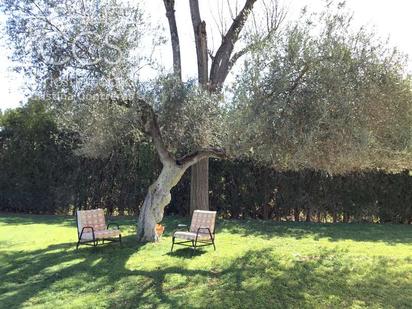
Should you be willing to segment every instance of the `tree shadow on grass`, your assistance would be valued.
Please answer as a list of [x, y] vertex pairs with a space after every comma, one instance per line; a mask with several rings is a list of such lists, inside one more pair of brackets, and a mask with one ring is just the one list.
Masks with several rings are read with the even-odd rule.
[[316, 240], [323, 238], [333, 241], [346, 240], [360, 241], [383, 242], [391, 245], [400, 243], [405, 244], [412, 244], [412, 225], [380, 224], [358, 224], [354, 223], [346, 224], [341, 223], [335, 224], [325, 224], [298, 222], [281, 222], [254, 220], [248, 220], [244, 221], [238, 220], [222, 220], [220, 224], [220, 229], [225, 230], [231, 233], [239, 234], [243, 236], [248, 236], [252, 235], [266, 238], [279, 237], [292, 237], [298, 239], [312, 237]]
[[189, 267], [181, 257], [185, 257], [184, 249], [176, 250], [176, 256], [166, 254], [167, 263], [147, 266], [144, 257], [139, 265], [131, 269], [126, 265], [129, 259], [144, 248], [145, 244], [137, 244], [133, 236], [126, 236], [122, 247], [115, 243], [94, 248], [82, 247], [76, 252], [73, 243], [54, 244], [44, 249], [27, 252], [23, 251], [8, 253], [1, 258], [8, 262], [0, 265], [1, 282], [0, 291], [0, 303], [6, 308], [18, 308], [26, 305], [57, 306], [56, 299], [62, 298], [63, 304], [68, 305], [66, 301], [72, 301], [71, 305], [90, 307], [132, 308], [164, 306], [174, 308], [179, 307], [194, 308], [198, 307], [231, 308], [290, 308], [349, 307], [354, 305], [382, 307], [406, 307], [412, 302], [412, 276], [411, 272], [399, 274], [394, 269], [407, 260], [392, 260], [384, 257], [365, 260], [351, 257], [343, 251], [333, 250], [321, 250], [313, 255], [284, 258], [270, 249], [250, 251], [233, 259], [218, 259], [206, 268], [196, 264]]
[[[25, 305], [46, 305], [58, 298], [60, 293], [71, 295], [73, 300], [82, 295], [96, 292], [96, 298], [103, 299], [104, 306], [126, 308], [134, 308], [140, 303], [151, 305], [155, 303], [169, 304], [174, 307], [178, 305], [163, 292], [162, 283], [167, 275], [172, 274], [187, 276], [208, 275], [206, 270], [190, 270], [177, 266], [166, 267], [153, 270], [131, 270], [126, 267], [127, 260], [146, 245], [137, 243], [134, 236], [125, 236], [121, 248], [119, 243], [110, 243], [94, 247], [82, 246], [76, 251], [74, 243], [64, 243], [51, 245], [44, 249], [32, 251], [22, 251], [2, 254], [2, 260], [8, 262], [0, 265], [1, 282], [0, 291], [0, 304], [6, 308], [19, 308]], [[142, 265], [146, 262], [142, 259]], [[33, 300], [33, 296], [38, 298]]]
[[176, 257], [189, 259], [200, 256], [205, 255], [203, 254], [208, 253], [202, 249], [198, 249], [194, 250], [191, 248], [184, 248], [178, 249], [174, 248], [174, 251], [166, 253], [165, 255], [172, 257]]
[[264, 250], [250, 251], [233, 261], [226, 267], [217, 273], [214, 283], [204, 286], [204, 290], [201, 294], [204, 302], [211, 307], [223, 308], [343, 308], [358, 305], [366, 307], [399, 308], [405, 308], [410, 305], [412, 288], [412, 273], [407, 274], [403, 273], [404, 277], [399, 278], [399, 273], [391, 270], [398, 262], [382, 257], [372, 259], [367, 262], [349, 258], [343, 251], [335, 250], [322, 250], [312, 256], [299, 256], [286, 262], [269, 248]]

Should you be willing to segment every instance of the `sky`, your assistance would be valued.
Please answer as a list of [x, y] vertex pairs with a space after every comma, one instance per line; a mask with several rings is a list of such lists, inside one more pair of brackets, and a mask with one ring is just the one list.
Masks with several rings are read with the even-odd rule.
[[[390, 37], [390, 43], [398, 48], [412, 58], [412, 41], [411, 37], [412, 25], [412, 19], [409, 14], [412, 10], [412, 0], [346, 0], [347, 8], [354, 12], [354, 20], [356, 25], [366, 25], [375, 29], [377, 34], [383, 38]], [[0, 110], [17, 107], [26, 99], [24, 95], [24, 79], [12, 70], [13, 63], [9, 59], [11, 52], [5, 39], [0, 39]], [[182, 61], [183, 65], [182, 69], [184, 77], [193, 77], [196, 73], [196, 60], [188, 0], [176, 0], [176, 15], [181, 44]], [[315, 11], [321, 9], [325, 0], [280, 0], [280, 3], [287, 7], [289, 18], [293, 19], [302, 7], [306, 6]], [[216, 15], [219, 3], [225, 3], [220, 0], [199, 0], [202, 18], [210, 25], [216, 25]], [[160, 22], [168, 29], [162, 0], [144, 0], [147, 10], [151, 14], [150, 18], [155, 22]], [[165, 66], [171, 66], [171, 57], [169, 45], [159, 51], [159, 57]], [[209, 40], [209, 47], [217, 46], [219, 42], [219, 36], [210, 31]], [[0, 36], [4, 36], [5, 17], [0, 15], [0, 25], [1, 29]], [[410, 61], [408, 70], [412, 72], [412, 61]], [[240, 7], [244, 1], [238, 0]], [[229, 0], [235, 4], [235, 0]]]

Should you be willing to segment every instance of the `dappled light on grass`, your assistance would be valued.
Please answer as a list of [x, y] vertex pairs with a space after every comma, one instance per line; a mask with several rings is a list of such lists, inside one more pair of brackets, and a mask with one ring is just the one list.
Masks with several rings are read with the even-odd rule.
[[[39, 217], [39, 225], [35, 224], [37, 217], [32, 216], [33, 225], [18, 225], [19, 217], [15, 217], [15, 224], [7, 223], [0, 217], [0, 241], [9, 245], [0, 247], [0, 303], [6, 308], [35, 307], [95, 307], [130, 308], [161, 307], [165, 308], [210, 306], [220, 308], [237, 307], [260, 308], [266, 307], [277, 308], [381, 307], [390, 308], [408, 307], [412, 300], [412, 253], [411, 230], [406, 226], [384, 225], [376, 229], [368, 225], [318, 225], [248, 221], [219, 221], [217, 233], [217, 252], [210, 248], [204, 248], [192, 255], [191, 249], [181, 248], [170, 254], [170, 233], [175, 223], [182, 220], [166, 218], [166, 232], [160, 243], [138, 244], [135, 240], [133, 221], [124, 221], [123, 228], [125, 235], [122, 247], [117, 243], [108, 243], [95, 248], [84, 246], [75, 251], [76, 229], [74, 223], [59, 222], [52, 218], [49, 225], [43, 217]], [[13, 239], [9, 239], [6, 231], [15, 230]], [[42, 238], [37, 238], [42, 233]]]

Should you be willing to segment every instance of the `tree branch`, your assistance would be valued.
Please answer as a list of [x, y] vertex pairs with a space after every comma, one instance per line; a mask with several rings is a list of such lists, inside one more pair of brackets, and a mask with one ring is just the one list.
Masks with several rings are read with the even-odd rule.
[[166, 11], [166, 17], [167, 15], [169, 25], [171, 40], [173, 56], [173, 70], [175, 75], [181, 82], [182, 76], [180, 48], [180, 44], [178, 32], [176, 22], [174, 4], [175, 6], [175, 0], [164, 0], [164, 3]]
[[208, 55], [207, 40], [206, 25], [205, 21], [201, 20], [198, 0], [189, 0], [191, 16], [193, 28], [195, 39], [196, 50], [197, 54], [198, 74], [198, 79], [200, 84], [204, 87], [206, 87], [208, 80]]
[[159, 155], [162, 164], [165, 164], [175, 162], [175, 158], [169, 153], [165, 146], [160, 130], [158, 123], [157, 116], [154, 111], [151, 105], [143, 99], [139, 98], [137, 100], [137, 105], [139, 109], [143, 132], [149, 135], [152, 139], [155, 147]]
[[240, 58], [247, 53], [252, 50], [255, 45], [256, 44], [250, 44], [241, 50], [233, 54], [234, 55], [230, 58], [228, 68], [228, 72], [231, 70], [239, 58]]
[[254, 3], [258, 0], [247, 0], [243, 8], [236, 17], [233, 22], [226, 34], [223, 38], [221, 45], [217, 51], [214, 59], [212, 63], [210, 75], [210, 89], [213, 90], [219, 89], [222, 87], [223, 83], [227, 76], [229, 70], [229, 66], [230, 58], [234, 49], [234, 45], [239, 38], [239, 34], [252, 10]]
[[305, 75], [309, 70], [309, 66], [306, 62], [303, 67], [301, 71], [297, 77], [296, 77], [292, 83], [291, 87], [288, 89], [288, 93], [290, 96], [293, 92], [298, 86], [300, 82]]
[[[267, 33], [254, 41], [239, 51], [233, 54], [233, 55], [230, 59], [228, 68], [228, 72], [230, 71], [237, 61], [240, 58], [244, 55], [260, 45], [267, 43], [278, 30], [281, 24], [285, 20], [286, 14], [282, 11], [280, 11], [275, 5], [274, 11], [270, 15], [270, 10], [265, 2], [263, 2], [265, 7], [266, 15]], [[255, 36], [259, 36], [258, 32]], [[277, 5], [277, 0], [276, 3]]]
[[205, 149], [197, 151], [194, 152], [186, 155], [176, 160], [176, 164], [184, 167], [187, 168], [195, 164], [204, 159], [210, 158], [212, 157], [216, 158], [220, 158], [222, 159], [227, 157], [225, 152], [223, 149], [215, 148], [208, 148], [210, 149]]

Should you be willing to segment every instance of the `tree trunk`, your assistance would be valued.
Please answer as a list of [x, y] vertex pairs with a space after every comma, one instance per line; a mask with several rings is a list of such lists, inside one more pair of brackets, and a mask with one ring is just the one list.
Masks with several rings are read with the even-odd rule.
[[205, 159], [196, 164], [192, 166], [191, 171], [191, 183], [190, 206], [190, 214], [192, 214], [195, 209], [208, 210], [209, 208], [209, 188], [208, 177], [209, 163], [208, 159]]
[[[208, 61], [207, 38], [206, 25], [205, 21], [202, 21], [200, 15], [199, 4], [197, 0], [189, 0], [190, 8], [196, 48], [198, 71], [198, 81], [201, 87], [206, 90], [208, 89]], [[190, 212], [191, 215], [195, 209], [209, 210], [209, 192], [208, 179], [209, 163], [207, 158], [192, 166], [191, 171]]]
[[309, 206], [306, 210], [306, 220], [304, 221], [308, 222], [311, 222], [311, 209]]
[[317, 223], [321, 223], [321, 212], [322, 211], [318, 210], [317, 215]]
[[337, 223], [338, 221], [338, 215], [336, 210], [334, 210], [332, 215], [333, 217], [333, 223]]
[[348, 212], [344, 212], [343, 215], [343, 223], [348, 223], [349, 221], [349, 217], [350, 217]]
[[263, 207], [262, 218], [263, 220], [267, 220], [269, 219], [270, 205], [268, 203], [264, 203]]
[[182, 81], [181, 68], [180, 42], [176, 23], [175, 10], [174, 8], [175, 4], [175, 0], [164, 0], [164, 3], [166, 11], [166, 15], [168, 19], [170, 34], [172, 46], [173, 64], [173, 68], [175, 76], [180, 82]]
[[299, 208], [294, 208], [294, 220], [295, 222], [299, 222], [300, 220], [300, 212]]
[[171, 199], [171, 190], [181, 179], [186, 169], [187, 168], [172, 164], [164, 166], [157, 180], [150, 186], [139, 215], [137, 230], [137, 237], [139, 241], [157, 241], [157, 237], [155, 231], [156, 224], [162, 221], [164, 213], [164, 209], [169, 203]]
[[211, 148], [197, 151], [177, 159], [167, 150], [163, 141], [156, 114], [155, 114], [151, 105], [142, 99], [138, 98], [136, 104], [140, 109], [142, 122], [141, 127], [143, 131], [151, 137], [163, 166], [160, 174], [155, 182], [150, 186], [139, 215], [137, 230], [137, 239], [140, 241], [157, 241], [155, 229], [157, 223], [162, 221], [164, 213], [164, 209], [169, 203], [171, 199], [171, 190], [180, 180], [187, 169], [200, 161], [210, 157], [221, 158], [225, 158], [224, 150]]
[[281, 215], [280, 210], [278, 207], [275, 214], [275, 221], [280, 222], [282, 218]]
[[[207, 33], [206, 30], [206, 22], [201, 19], [198, 0], [189, 0], [190, 10], [195, 41], [198, 69], [198, 80], [200, 85], [205, 89], [211, 92], [220, 91], [223, 84], [235, 60], [232, 57], [234, 46], [247, 19], [252, 10], [254, 3], [258, 0], [247, 0], [242, 9], [234, 19], [226, 34], [222, 38], [222, 42], [215, 55], [212, 59], [211, 71], [209, 76]], [[195, 209], [209, 209], [208, 166], [208, 158], [192, 167], [190, 208], [191, 212]]]

